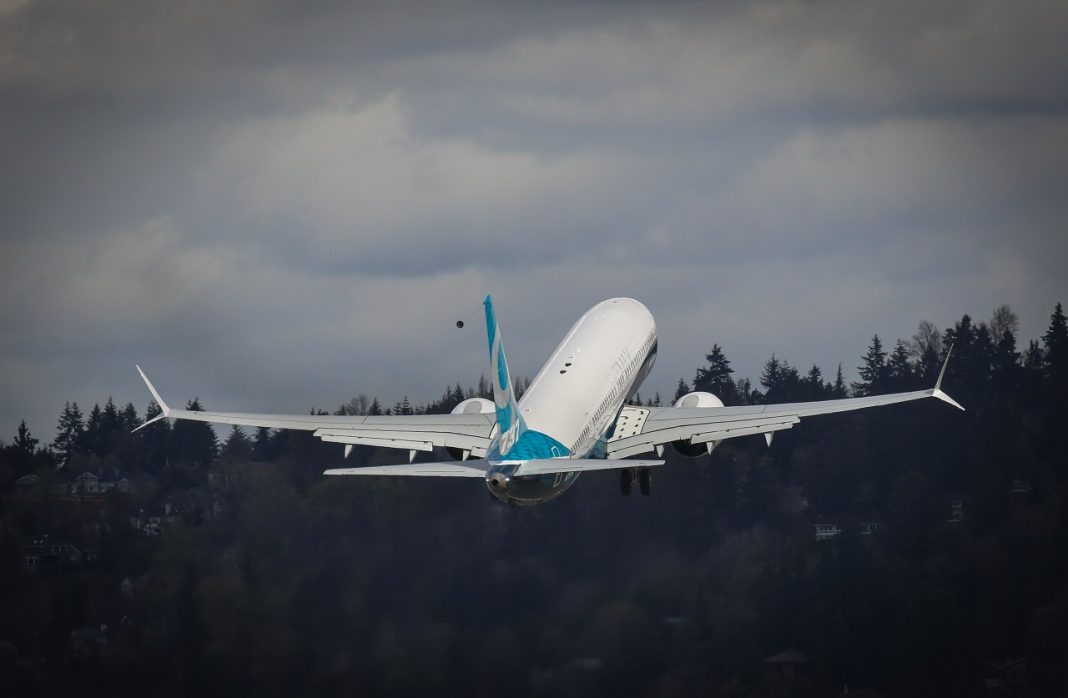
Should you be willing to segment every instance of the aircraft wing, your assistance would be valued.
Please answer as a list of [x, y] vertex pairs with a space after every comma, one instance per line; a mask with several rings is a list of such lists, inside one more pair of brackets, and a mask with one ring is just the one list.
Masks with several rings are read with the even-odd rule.
[[764, 434], [769, 444], [775, 432], [791, 428], [805, 417], [867, 408], [933, 397], [963, 410], [962, 406], [941, 390], [941, 383], [946, 367], [945, 363], [933, 389], [863, 397], [809, 402], [749, 406], [690, 408], [663, 407], [657, 408], [625, 407], [617, 420], [613, 436], [607, 443], [607, 458], [618, 459], [652, 451], [661, 453], [665, 444], [679, 440], [694, 445], [706, 445], [710, 453], [716, 442], [741, 436]]
[[486, 474], [485, 464], [478, 465], [456, 462], [439, 462], [435, 463], [415, 463], [392, 465], [334, 469], [325, 470], [324, 475], [332, 476], [355, 475], [375, 475], [433, 477], [461, 477], [484, 478]]
[[418, 451], [432, 451], [434, 446], [454, 448], [469, 456], [481, 457], [486, 455], [496, 423], [495, 414], [390, 415], [385, 416], [288, 415], [184, 410], [169, 407], [162, 399], [143, 371], [138, 367], [139, 372], [162, 411], [160, 415], [139, 428], [163, 418], [179, 419], [244, 426], [310, 431], [322, 441], [343, 444], [348, 452], [354, 445], [393, 448], [408, 450], [410, 461]]

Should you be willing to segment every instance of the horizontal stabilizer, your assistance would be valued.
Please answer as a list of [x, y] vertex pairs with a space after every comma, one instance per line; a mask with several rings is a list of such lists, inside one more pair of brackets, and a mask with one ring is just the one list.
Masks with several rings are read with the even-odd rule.
[[324, 475], [407, 476], [426, 477], [460, 477], [485, 478], [485, 468], [474, 464], [454, 462], [433, 462], [431, 463], [410, 463], [394, 465], [330, 469], [324, 471]]
[[663, 465], [665, 461], [661, 460], [597, 459], [578, 459], [561, 458], [557, 459], [535, 459], [522, 462], [515, 472], [514, 476], [525, 476], [551, 474], [566, 472], [581, 472], [599, 470], [651, 467]]

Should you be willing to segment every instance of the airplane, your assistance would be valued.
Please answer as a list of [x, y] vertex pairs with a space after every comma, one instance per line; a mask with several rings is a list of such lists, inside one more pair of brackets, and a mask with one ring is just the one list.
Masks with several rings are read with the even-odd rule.
[[[662, 465], [666, 445], [689, 457], [710, 454], [724, 439], [763, 434], [770, 447], [774, 433], [791, 428], [804, 417], [866, 408], [932, 397], [964, 409], [941, 389], [949, 354], [932, 389], [853, 398], [782, 404], [726, 406], [713, 394], [697, 391], [685, 394], [666, 408], [627, 405], [651, 370], [657, 354], [658, 336], [653, 316], [643, 304], [630, 298], [610, 298], [590, 308], [570, 329], [519, 400], [516, 395], [491, 297], [483, 299], [494, 400], [475, 397], [462, 401], [447, 415], [334, 416], [261, 414], [182, 410], [169, 407], [138, 365], [138, 371], [162, 413], [137, 429], [162, 419], [182, 419], [234, 425], [310, 431], [322, 441], [341, 444], [347, 459], [355, 445], [407, 449], [409, 463], [324, 470], [327, 476], [408, 476], [481, 478], [494, 498], [515, 506], [532, 506], [555, 499], [569, 489], [584, 471], [619, 469], [621, 494], [629, 495], [636, 481], [643, 496], [651, 492], [651, 468]], [[418, 452], [429, 452], [441, 447], [455, 460], [446, 462], [414, 462]], [[652, 452], [657, 458], [631, 459]]]

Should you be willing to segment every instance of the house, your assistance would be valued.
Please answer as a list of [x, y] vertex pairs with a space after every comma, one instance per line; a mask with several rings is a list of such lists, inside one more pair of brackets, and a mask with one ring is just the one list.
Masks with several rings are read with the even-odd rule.
[[85, 556], [81, 550], [72, 544], [52, 541], [48, 535], [42, 535], [33, 539], [24, 556], [24, 567], [31, 572], [51, 570], [58, 570], [69, 565], [78, 565], [85, 561]]
[[75, 477], [71, 485], [70, 494], [96, 494], [100, 492], [100, 478], [96, 475], [90, 472], [84, 472]]
[[32, 474], [28, 474], [16, 479], [15, 483], [16, 493], [20, 495], [31, 495], [35, 493], [38, 480], [37, 476]]
[[812, 672], [812, 660], [810, 656], [794, 647], [768, 657], [764, 660], [769, 670], [788, 682], [792, 682], [799, 679], [811, 678]]
[[74, 629], [70, 634], [70, 648], [74, 654], [85, 656], [99, 654], [107, 645], [107, 625], [102, 623], [99, 627], [86, 626]]
[[951, 497], [948, 502], [950, 513], [947, 523], [953, 524], [957, 524], [963, 521], [965, 516], [963, 499], [959, 497]]
[[62, 494], [79, 495], [98, 495], [113, 491], [128, 493], [135, 490], [129, 479], [122, 477], [116, 470], [114, 479], [106, 480], [92, 472], [83, 472], [68, 482], [62, 483]]
[[815, 532], [815, 536], [817, 541], [825, 540], [836, 536], [842, 534], [842, 528], [836, 523], [817, 523], [813, 525]]
[[860, 524], [860, 534], [863, 536], [868, 536], [872, 535], [882, 527], [882, 523], [878, 521], [865, 521]]
[[[840, 523], [834, 520], [825, 520], [821, 518], [817, 518], [812, 525], [815, 532], [815, 539], [818, 541], [824, 541], [842, 534], [845, 530]], [[854, 529], [862, 536], [871, 536], [881, 529], [883, 524], [875, 518], [862, 520], [857, 529]]]
[[985, 672], [984, 686], [988, 695], [1014, 695], [1026, 690], [1028, 682], [1028, 657], [985, 662]]

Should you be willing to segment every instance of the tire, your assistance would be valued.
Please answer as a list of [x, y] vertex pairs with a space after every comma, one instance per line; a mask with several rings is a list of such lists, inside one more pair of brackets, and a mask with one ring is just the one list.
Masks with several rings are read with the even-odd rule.
[[620, 471], [620, 491], [623, 496], [628, 496], [630, 495], [634, 479], [634, 475], [632, 470], [628, 468], [625, 468]]
[[638, 473], [639, 486], [642, 495], [647, 496], [651, 494], [652, 478], [652, 471], [648, 468], [641, 468]]

